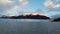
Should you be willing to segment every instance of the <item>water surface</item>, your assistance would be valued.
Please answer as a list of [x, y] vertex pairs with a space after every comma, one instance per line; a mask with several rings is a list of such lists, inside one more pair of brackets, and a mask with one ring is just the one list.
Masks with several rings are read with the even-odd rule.
[[0, 19], [0, 34], [60, 34], [60, 22], [52, 22], [49, 20], [36, 19]]

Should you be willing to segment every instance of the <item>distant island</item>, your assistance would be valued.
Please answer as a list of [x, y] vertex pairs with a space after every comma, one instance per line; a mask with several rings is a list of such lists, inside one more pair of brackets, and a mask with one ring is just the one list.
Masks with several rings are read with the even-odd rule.
[[56, 18], [58, 19], [54, 19], [53, 22], [60, 22], [60, 18]]
[[51, 16], [53, 20], [51, 21], [54, 22], [60, 22], [60, 14], [56, 14], [56, 15]]
[[4, 16], [0, 17], [0, 18], [4, 18], [13, 19], [51, 19], [49, 17], [42, 15], [33, 15], [29, 14], [31, 15], [25, 15], [13, 16]]

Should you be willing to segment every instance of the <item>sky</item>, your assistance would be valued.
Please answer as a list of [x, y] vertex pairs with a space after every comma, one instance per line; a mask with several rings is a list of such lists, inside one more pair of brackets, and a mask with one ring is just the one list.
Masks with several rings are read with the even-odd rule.
[[0, 0], [0, 16], [5, 15], [11, 16], [16, 15], [16, 16], [24, 13], [39, 13], [39, 12], [47, 16], [51, 16], [56, 14], [60, 14], [60, 0]]

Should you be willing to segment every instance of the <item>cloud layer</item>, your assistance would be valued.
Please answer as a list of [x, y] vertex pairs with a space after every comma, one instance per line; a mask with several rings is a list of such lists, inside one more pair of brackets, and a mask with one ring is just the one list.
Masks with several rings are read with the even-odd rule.
[[46, 5], [44, 6], [51, 10], [54, 11], [60, 11], [60, 0], [46, 0], [44, 5]]
[[28, 4], [28, 0], [19, 0], [19, 2], [23, 5], [27, 5]]
[[19, 5], [27, 5], [28, 3], [28, 1], [26, 0], [0, 0], [0, 15], [3, 14], [7, 14], [9, 10], [13, 10], [19, 7]]

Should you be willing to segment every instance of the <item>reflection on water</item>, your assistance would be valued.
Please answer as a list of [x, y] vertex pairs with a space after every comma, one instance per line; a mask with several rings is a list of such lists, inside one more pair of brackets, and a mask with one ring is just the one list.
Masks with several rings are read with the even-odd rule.
[[60, 34], [60, 23], [58, 22], [52, 22], [49, 20], [40, 20], [36, 19], [38, 20], [32, 19], [0, 19], [0, 34]]

